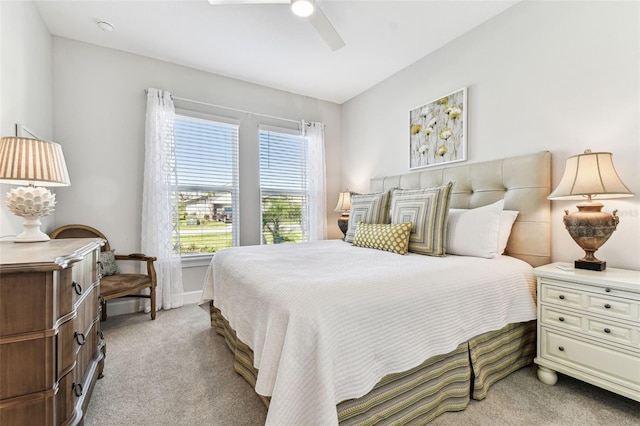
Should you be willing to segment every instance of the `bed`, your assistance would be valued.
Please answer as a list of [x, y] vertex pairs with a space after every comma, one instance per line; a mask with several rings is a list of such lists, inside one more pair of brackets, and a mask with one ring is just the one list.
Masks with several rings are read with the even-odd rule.
[[464, 410], [470, 399], [483, 399], [493, 383], [532, 362], [535, 352], [535, 280], [530, 269], [550, 262], [550, 206], [546, 198], [550, 190], [550, 155], [547, 151], [523, 156], [371, 179], [370, 192], [380, 194], [400, 188], [408, 193], [421, 188], [443, 187], [451, 181], [447, 211], [474, 212], [500, 203], [500, 209], [519, 212], [510, 230], [504, 254], [489, 257], [469, 256], [427, 256], [413, 252], [402, 256], [391, 252], [360, 247], [338, 240], [298, 244], [231, 248], [216, 253], [208, 270], [200, 304], [209, 311], [213, 330], [222, 335], [235, 356], [234, 369], [251, 384], [268, 408], [267, 424], [424, 424], [446, 411]]

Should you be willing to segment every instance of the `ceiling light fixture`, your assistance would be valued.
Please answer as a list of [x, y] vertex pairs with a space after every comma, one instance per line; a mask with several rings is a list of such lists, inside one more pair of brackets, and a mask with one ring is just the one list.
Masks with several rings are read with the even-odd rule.
[[314, 11], [315, 7], [314, 6], [314, 0], [291, 0], [291, 9], [293, 13], [297, 16], [302, 17], [307, 17], [311, 15]]
[[114, 25], [108, 22], [104, 21], [98, 21], [97, 24], [98, 28], [102, 30], [104, 32], [112, 32], [114, 28]]

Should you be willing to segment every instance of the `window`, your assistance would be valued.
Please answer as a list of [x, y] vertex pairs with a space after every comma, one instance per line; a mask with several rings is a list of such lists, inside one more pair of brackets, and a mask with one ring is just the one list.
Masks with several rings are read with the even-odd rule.
[[174, 251], [182, 255], [195, 255], [212, 253], [224, 248], [238, 245], [239, 238], [238, 213], [238, 125], [215, 120], [176, 114], [175, 125], [175, 163], [176, 169], [173, 195], [178, 207], [178, 222], [175, 226], [174, 239]]
[[262, 227], [262, 244], [272, 244], [307, 241], [308, 237], [307, 228], [308, 189], [307, 170], [307, 149], [305, 140], [299, 133], [285, 129], [261, 127], [259, 133], [260, 159], [260, 183]]

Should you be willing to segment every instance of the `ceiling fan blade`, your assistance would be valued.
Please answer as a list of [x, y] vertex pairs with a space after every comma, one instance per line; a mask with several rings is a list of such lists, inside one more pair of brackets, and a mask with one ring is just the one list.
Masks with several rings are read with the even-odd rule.
[[[314, 0], [315, 8], [313, 13], [307, 18], [306, 17], [333, 52], [345, 46], [345, 43], [316, 2]], [[291, 3], [291, 0], [208, 0], [209, 3], [213, 5], [249, 4], [266, 4], [287, 3]]]
[[265, 4], [286, 3], [290, 3], [290, 0], [208, 0], [209, 3], [213, 5], [220, 5], [241, 4]]
[[333, 52], [345, 46], [345, 43], [328, 19], [316, 3], [315, 11], [307, 18]]

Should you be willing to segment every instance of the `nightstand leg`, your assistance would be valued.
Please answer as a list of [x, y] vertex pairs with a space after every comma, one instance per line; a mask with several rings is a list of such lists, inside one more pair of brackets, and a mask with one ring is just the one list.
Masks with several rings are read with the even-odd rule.
[[539, 366], [537, 372], [537, 376], [540, 381], [548, 385], [555, 385], [557, 382], [558, 377], [556, 372], [547, 368]]

